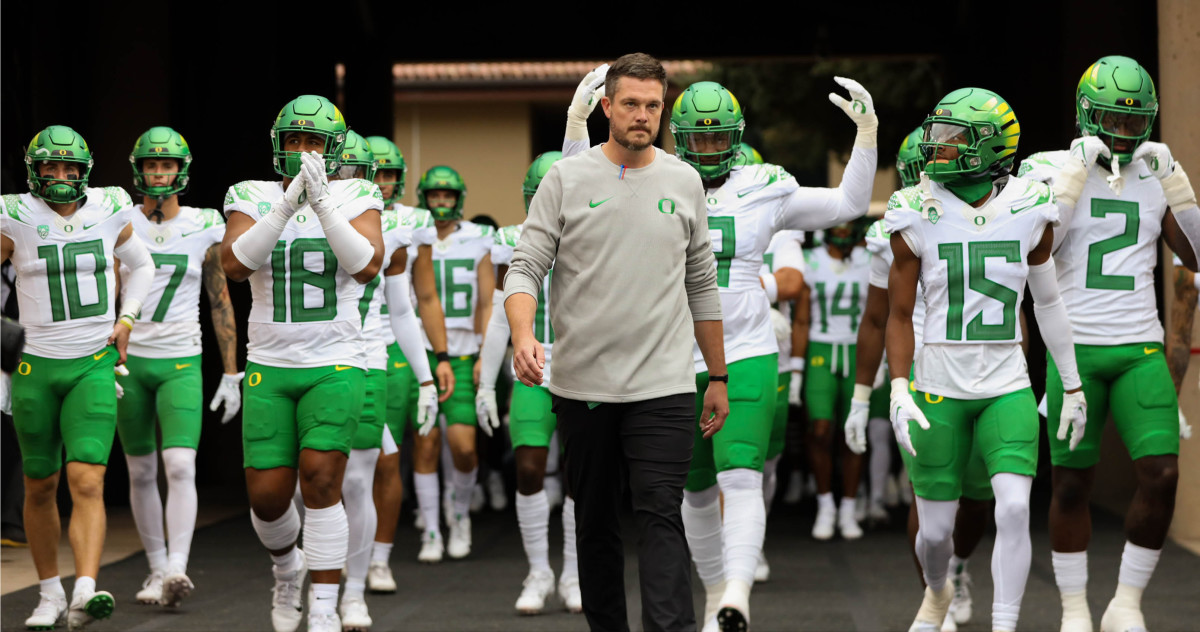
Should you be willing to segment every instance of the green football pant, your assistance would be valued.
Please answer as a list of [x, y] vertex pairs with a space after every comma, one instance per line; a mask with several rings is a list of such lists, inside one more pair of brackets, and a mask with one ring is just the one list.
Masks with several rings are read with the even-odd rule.
[[397, 446], [401, 445], [411, 423], [415, 421], [416, 415], [418, 385], [413, 370], [396, 342], [388, 346], [389, 357], [387, 374], [386, 405], [386, 424]]
[[510, 434], [513, 448], [524, 446], [546, 448], [550, 446], [551, 439], [556, 427], [556, 417], [552, 410], [552, 398], [548, 388], [542, 386], [530, 387], [518, 382], [514, 383], [509, 413]]
[[297, 468], [299, 451], [304, 448], [321, 451], [338, 451], [349, 454], [363, 405], [366, 371], [360, 368], [340, 365], [312, 368], [290, 368], [274, 367], [248, 362], [243, 387], [243, 432], [244, 468], [269, 469], [277, 467]]
[[718, 472], [741, 468], [762, 472], [774, 422], [778, 376], [777, 353], [744, 359], [728, 365], [729, 382], [728, 389], [730, 413], [722, 429], [706, 440], [699, 426], [699, 416], [703, 414], [703, 400], [709, 381], [707, 372], [697, 374], [696, 412], [697, 420], [694, 429], [693, 455], [685, 487], [686, 491], [700, 491], [716, 485]]
[[[473, 373], [476, 355], [451, 357], [450, 363], [455, 379], [455, 388], [450, 398], [440, 404], [439, 413], [445, 416], [447, 426], [456, 424], [476, 426], [478, 424], [475, 406], [475, 398], [476, 392]], [[438, 363], [433, 353], [427, 353], [431, 367], [436, 367]]]
[[835, 344], [816, 342], [809, 342], [804, 387], [804, 400], [810, 422], [818, 420], [829, 420], [838, 428], [844, 425], [849, 412], [855, 380], [855, 345]]
[[117, 429], [125, 455], [140, 456], [154, 453], [158, 446], [156, 427], [161, 427], [163, 449], [178, 447], [198, 449], [203, 415], [203, 384], [200, 355], [180, 358], [161, 359], [145, 358], [129, 355], [126, 364], [131, 374], [115, 378], [125, 391], [117, 406]]
[[388, 389], [387, 374], [385, 370], [374, 369], [367, 371], [365, 382], [362, 412], [359, 418], [352, 445], [353, 449], [377, 449], [382, 447], [382, 435], [387, 414], [387, 395]]
[[786, 428], [789, 413], [788, 392], [790, 385], [791, 371], [779, 373], [776, 394], [775, 412], [766, 457], [767, 461], [781, 454], [785, 448]]

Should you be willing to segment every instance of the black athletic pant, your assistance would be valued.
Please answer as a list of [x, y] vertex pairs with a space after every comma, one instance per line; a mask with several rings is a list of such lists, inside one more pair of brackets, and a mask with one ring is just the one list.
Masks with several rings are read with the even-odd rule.
[[584, 612], [591, 630], [629, 631], [625, 599], [624, 556], [619, 516], [624, 480], [628, 480], [638, 534], [638, 554], [643, 626], [645, 630], [694, 631], [696, 627], [691, 590], [691, 562], [680, 511], [691, 456], [696, 415], [693, 393], [687, 393], [637, 402], [615, 404], [605, 403], [590, 409], [587, 403], [554, 396], [553, 407], [565, 450], [565, 471], [575, 502], [578, 561]]

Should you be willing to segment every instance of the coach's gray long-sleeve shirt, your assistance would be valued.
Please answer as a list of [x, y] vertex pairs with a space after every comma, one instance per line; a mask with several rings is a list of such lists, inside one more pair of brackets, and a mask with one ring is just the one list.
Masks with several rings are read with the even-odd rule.
[[655, 147], [655, 161], [641, 169], [624, 169], [610, 161], [598, 146], [554, 164], [540, 184], [504, 282], [506, 298], [521, 292], [535, 297], [548, 270], [552, 267], [550, 313], [555, 339], [550, 391], [565, 398], [595, 402], [631, 402], [696, 391], [692, 359], [693, 321], [722, 320], [702, 182], [695, 169]]

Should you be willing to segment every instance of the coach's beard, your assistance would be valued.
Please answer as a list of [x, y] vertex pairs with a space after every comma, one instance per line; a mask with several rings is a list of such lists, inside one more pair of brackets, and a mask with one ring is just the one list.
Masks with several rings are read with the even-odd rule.
[[[654, 135], [652, 130], [647, 127], [632, 127], [627, 130], [619, 130], [613, 126], [610, 120], [610, 130], [615, 141], [624, 148], [630, 151], [643, 151], [652, 145], [654, 140]], [[635, 141], [630, 138], [630, 133], [636, 131], [644, 131], [647, 135], [647, 139], [644, 143]]]

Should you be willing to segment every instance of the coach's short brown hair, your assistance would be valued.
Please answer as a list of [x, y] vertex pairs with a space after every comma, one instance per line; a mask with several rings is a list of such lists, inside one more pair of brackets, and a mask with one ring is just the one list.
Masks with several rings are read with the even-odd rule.
[[657, 80], [662, 84], [664, 99], [667, 91], [667, 77], [666, 70], [658, 60], [647, 54], [638, 52], [624, 55], [611, 64], [606, 76], [605, 85], [605, 93], [610, 99], [615, 96], [617, 81], [622, 77], [630, 77], [638, 79], [652, 79]]

